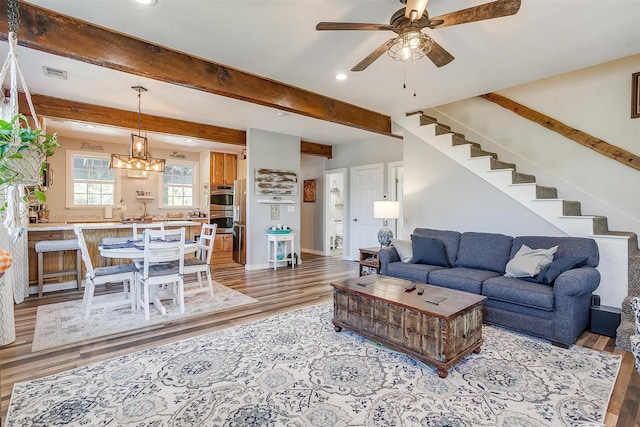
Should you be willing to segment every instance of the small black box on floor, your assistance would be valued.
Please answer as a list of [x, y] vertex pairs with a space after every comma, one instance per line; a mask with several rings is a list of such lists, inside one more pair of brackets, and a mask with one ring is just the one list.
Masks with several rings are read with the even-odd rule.
[[620, 323], [621, 313], [621, 309], [613, 307], [596, 305], [592, 305], [590, 313], [590, 332], [615, 338], [616, 336], [616, 331]]

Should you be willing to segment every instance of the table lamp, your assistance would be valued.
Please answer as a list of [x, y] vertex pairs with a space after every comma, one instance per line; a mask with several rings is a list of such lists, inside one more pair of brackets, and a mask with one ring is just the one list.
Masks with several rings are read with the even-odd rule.
[[399, 213], [400, 209], [398, 201], [390, 201], [385, 200], [381, 201], [374, 201], [374, 218], [379, 219], [383, 219], [383, 226], [378, 233], [378, 240], [381, 246], [388, 246], [393, 235], [392, 231], [388, 227], [388, 219], [395, 219], [399, 218]]

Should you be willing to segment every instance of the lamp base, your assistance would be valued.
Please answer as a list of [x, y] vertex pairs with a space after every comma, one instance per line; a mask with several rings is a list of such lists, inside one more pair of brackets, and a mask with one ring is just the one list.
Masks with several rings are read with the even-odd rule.
[[378, 235], [378, 240], [381, 246], [389, 246], [393, 237], [393, 233], [388, 227], [384, 226], [379, 230]]

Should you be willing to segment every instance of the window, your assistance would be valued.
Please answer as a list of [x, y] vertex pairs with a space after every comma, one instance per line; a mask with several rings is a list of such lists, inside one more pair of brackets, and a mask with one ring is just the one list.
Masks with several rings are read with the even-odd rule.
[[179, 162], [181, 163], [167, 161], [162, 178], [162, 204], [164, 208], [179, 207], [195, 207], [195, 202], [194, 198], [196, 182], [195, 183], [196, 167], [195, 163]]
[[107, 155], [93, 154], [89, 154], [69, 151], [67, 159], [67, 171], [70, 171], [71, 185], [67, 185], [67, 205], [73, 207], [90, 207], [113, 206], [115, 197], [116, 181], [114, 170], [109, 168], [109, 163], [110, 159]]

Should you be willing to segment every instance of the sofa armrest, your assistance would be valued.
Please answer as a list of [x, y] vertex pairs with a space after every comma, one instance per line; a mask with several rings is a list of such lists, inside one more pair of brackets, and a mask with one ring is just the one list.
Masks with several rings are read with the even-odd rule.
[[557, 295], [576, 296], [588, 294], [589, 295], [598, 288], [600, 281], [600, 273], [595, 267], [582, 267], [565, 271], [557, 277], [554, 284], [554, 291]]
[[399, 262], [400, 258], [395, 248], [391, 246], [385, 247], [380, 249], [378, 253], [379, 260], [380, 264], [380, 271], [382, 275], [387, 275], [387, 268], [390, 263], [395, 262]]

